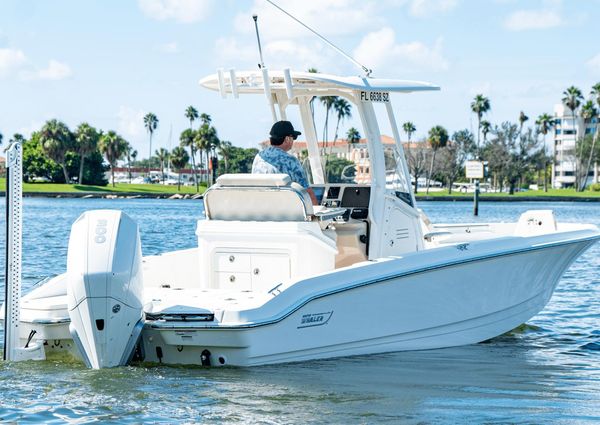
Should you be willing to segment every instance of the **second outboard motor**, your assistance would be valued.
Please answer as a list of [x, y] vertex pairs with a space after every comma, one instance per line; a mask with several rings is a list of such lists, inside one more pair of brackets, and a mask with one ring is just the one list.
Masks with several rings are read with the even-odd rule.
[[68, 249], [67, 266], [67, 293], [69, 314], [71, 321], [70, 332], [86, 364], [95, 369], [124, 365], [129, 362], [133, 354], [143, 326], [143, 290], [141, 245], [137, 224], [125, 214], [116, 210], [97, 210], [84, 212], [72, 226]]

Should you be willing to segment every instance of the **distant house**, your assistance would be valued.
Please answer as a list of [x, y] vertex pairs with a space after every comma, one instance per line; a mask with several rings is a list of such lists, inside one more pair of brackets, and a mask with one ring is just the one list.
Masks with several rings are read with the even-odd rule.
[[[576, 166], [575, 149], [578, 138], [587, 135], [594, 135], [596, 128], [598, 117], [594, 117], [589, 122], [585, 122], [578, 114], [574, 116], [572, 111], [563, 104], [556, 104], [554, 108], [554, 116], [555, 120], [554, 131], [554, 140], [552, 186], [558, 188], [573, 187], [576, 179], [575, 176]], [[586, 181], [587, 184], [600, 182], [600, 169], [599, 164], [593, 164]]]

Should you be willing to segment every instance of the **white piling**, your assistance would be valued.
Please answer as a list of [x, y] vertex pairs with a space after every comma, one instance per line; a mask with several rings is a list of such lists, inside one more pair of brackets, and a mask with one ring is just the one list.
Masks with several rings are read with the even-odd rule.
[[35, 342], [24, 348], [20, 348], [20, 308], [22, 273], [22, 228], [23, 224], [22, 205], [22, 146], [20, 142], [12, 142], [6, 150], [7, 155], [6, 200], [6, 250], [5, 287], [4, 348], [3, 359], [9, 361], [34, 360], [41, 360], [46, 357], [41, 343]]

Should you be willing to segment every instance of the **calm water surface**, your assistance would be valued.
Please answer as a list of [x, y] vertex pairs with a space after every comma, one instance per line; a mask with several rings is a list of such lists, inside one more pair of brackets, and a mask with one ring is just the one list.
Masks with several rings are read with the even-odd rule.
[[[600, 423], [600, 243], [583, 255], [567, 272], [546, 309], [519, 329], [485, 343], [460, 348], [366, 356], [245, 369], [227, 368], [124, 367], [110, 370], [91, 371], [76, 363], [53, 362], [6, 364], [0, 362], [0, 422], [86, 423], [90, 422], [115, 423], [340, 423]], [[70, 225], [84, 210], [104, 208], [122, 209], [139, 222], [144, 255], [195, 246], [195, 221], [204, 215], [199, 201], [43, 199], [28, 198], [25, 202], [24, 269], [25, 286], [29, 287], [46, 275], [62, 273], [66, 266], [66, 250]], [[549, 204], [531, 203], [483, 203], [480, 208], [480, 221], [511, 221], [527, 209], [554, 209], [559, 221], [600, 223], [600, 204], [570, 203]], [[431, 202], [420, 205], [434, 222], [474, 221], [470, 203]], [[4, 252], [2, 247], [0, 272], [4, 272]]]

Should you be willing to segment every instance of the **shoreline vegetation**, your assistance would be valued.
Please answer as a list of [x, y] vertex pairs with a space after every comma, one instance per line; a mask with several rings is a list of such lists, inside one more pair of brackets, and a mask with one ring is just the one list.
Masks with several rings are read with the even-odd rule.
[[[73, 198], [165, 198], [178, 199], [202, 199], [206, 186], [202, 185], [197, 193], [195, 186], [182, 186], [178, 192], [176, 186], [153, 184], [136, 184], [116, 183], [114, 187], [110, 186], [101, 186], [51, 183], [23, 183], [23, 196], [28, 197]], [[590, 190], [583, 192], [579, 192], [574, 189], [549, 189], [547, 192], [543, 190], [532, 190], [517, 192], [511, 195], [503, 192], [480, 192], [480, 201], [537, 201], [556, 202], [567, 201], [600, 202], [600, 192]], [[450, 194], [445, 191], [430, 191], [429, 194], [421, 193], [416, 194], [417, 201], [473, 201], [473, 193], [454, 191]], [[5, 179], [0, 177], [0, 188], [5, 189]], [[0, 190], [0, 195], [4, 196], [4, 190]]]

